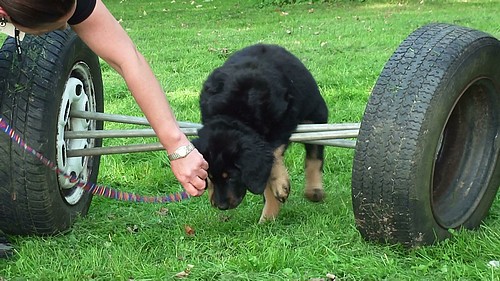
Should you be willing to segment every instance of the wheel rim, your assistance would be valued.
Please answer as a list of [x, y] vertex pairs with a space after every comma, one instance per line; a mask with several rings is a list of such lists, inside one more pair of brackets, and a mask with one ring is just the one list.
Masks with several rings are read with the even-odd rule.
[[480, 78], [469, 84], [461, 94], [448, 118], [439, 140], [433, 168], [432, 189], [431, 197], [434, 217], [439, 224], [445, 229], [457, 228], [464, 225], [479, 205], [488, 186], [496, 163], [498, 148], [498, 140], [499, 112], [500, 104], [498, 96], [492, 81], [487, 78]]
[[[90, 69], [87, 64], [80, 62], [73, 66], [62, 95], [62, 99], [58, 117], [56, 145], [57, 149], [56, 155], [58, 168], [67, 174], [76, 177], [81, 180], [87, 182], [92, 172], [93, 161], [91, 156], [77, 157], [67, 157], [67, 150], [74, 149], [78, 149], [91, 148], [95, 146], [95, 139], [65, 139], [65, 132], [70, 131], [87, 131], [96, 129], [96, 121], [92, 120], [70, 117], [70, 110], [80, 110], [92, 112], [96, 112], [97, 109], [96, 100]], [[73, 205], [77, 204], [84, 194], [84, 190], [69, 179], [58, 174], [58, 181], [61, 193], [68, 204]]]

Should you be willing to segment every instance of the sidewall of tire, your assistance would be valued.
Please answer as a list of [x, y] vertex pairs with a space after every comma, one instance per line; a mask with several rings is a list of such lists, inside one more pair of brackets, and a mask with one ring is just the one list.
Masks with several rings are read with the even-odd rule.
[[[497, 138], [500, 126], [500, 44], [498, 40], [482, 32], [462, 27], [444, 24], [431, 24], [415, 31], [403, 42], [387, 63], [375, 86], [366, 108], [359, 134], [353, 164], [352, 187], [352, 200], [357, 227], [364, 239], [385, 243], [400, 243], [410, 246], [429, 244], [450, 237], [449, 226], [453, 228], [476, 228], [486, 216], [500, 184], [499, 145]], [[486, 143], [484, 150], [476, 147], [479, 152], [492, 152], [485, 163], [481, 157], [479, 162], [488, 164], [490, 170], [478, 176], [489, 179], [474, 203], [470, 202], [472, 197], [460, 203], [467, 209], [467, 204], [474, 204], [471, 212], [464, 215], [457, 212], [458, 218], [451, 217], [450, 223], [439, 221], [439, 213], [435, 212], [434, 178], [436, 158], [441, 149], [442, 134], [448, 124], [455, 124], [450, 115], [470, 83], [487, 77], [495, 89], [488, 96], [492, 105], [487, 110], [489, 121], [486, 135], [491, 138]], [[447, 194], [438, 204], [446, 209], [448, 199]], [[458, 226], [454, 222], [462, 222]]]
[[[82, 61], [89, 66], [95, 90], [97, 111], [103, 112], [103, 99], [102, 78], [98, 59], [95, 55], [71, 30], [55, 31], [43, 36], [27, 36], [22, 43], [23, 52], [21, 61], [17, 61], [19, 72], [33, 72], [25, 74], [12, 73], [8, 81], [10, 89], [14, 89], [15, 85], [30, 85], [24, 89], [9, 93], [8, 101], [13, 103], [12, 109], [1, 113], [9, 115], [10, 124], [25, 141], [48, 159], [55, 161], [56, 157], [56, 142], [59, 112], [61, 104], [61, 98], [72, 68], [75, 63]], [[14, 143], [11, 142], [11, 154], [20, 157], [10, 163], [12, 170], [17, 169], [23, 170], [18, 174], [11, 173], [10, 184], [10, 194], [3, 194], [10, 197], [11, 201], [2, 201], [8, 205], [3, 207], [9, 215], [4, 221], [0, 221], [0, 229], [7, 233], [24, 235], [29, 234], [36, 234], [47, 235], [65, 232], [70, 229], [77, 217], [86, 215], [89, 209], [92, 198], [91, 193], [85, 192], [77, 203], [73, 205], [67, 203], [60, 189], [57, 174]], [[89, 177], [89, 181], [96, 182], [99, 168], [99, 157], [94, 157], [94, 167]], [[97, 129], [102, 129], [102, 122], [97, 122]], [[101, 146], [101, 140], [96, 140], [95, 146]], [[23, 107], [22, 111], [18, 111], [16, 107]], [[19, 175], [24, 175], [26, 179], [20, 178]], [[17, 121], [23, 118], [23, 122]], [[20, 159], [19, 163], [14, 162]]]
[[[413, 204], [411, 217], [414, 218], [414, 237], [435, 237], [440, 240], [450, 236], [449, 230], [441, 226], [435, 219], [431, 204], [432, 198], [432, 166], [442, 131], [446, 125], [448, 118], [461, 94], [474, 79], [485, 77], [489, 77], [496, 81], [495, 86], [500, 94], [500, 73], [498, 67], [500, 63], [500, 56], [498, 48], [494, 48], [496, 42], [490, 38], [483, 38], [493, 43], [487, 47], [477, 48], [480, 42], [477, 41], [469, 46], [467, 52], [461, 55], [459, 60], [450, 66], [446, 75], [442, 80], [450, 83], [440, 85], [434, 96], [433, 105], [425, 119], [430, 124], [421, 124], [430, 129], [427, 139], [417, 146], [422, 152], [423, 159], [416, 160], [428, 164], [416, 166], [420, 169], [415, 171], [414, 186], [423, 188], [416, 190], [422, 191], [410, 195]], [[476, 208], [462, 226], [471, 229], [478, 227], [488, 212], [495, 198], [500, 182], [500, 167], [497, 154], [494, 158], [491, 171], [491, 177], [482, 197], [478, 203]], [[500, 126], [489, 128], [499, 133]], [[495, 59], [499, 61], [497, 65], [490, 62]], [[496, 99], [500, 105], [500, 95]]]
[[[46, 120], [41, 124], [42, 128], [46, 124], [48, 133], [46, 137], [48, 142], [46, 152], [50, 159], [56, 159], [56, 139], [58, 116], [61, 103], [61, 95], [70, 76], [71, 69], [78, 61], [83, 61], [89, 64], [96, 89], [96, 93], [101, 93], [96, 95], [98, 112], [103, 112], [102, 81], [98, 58], [95, 55], [74, 33], [70, 34], [68, 42], [63, 48], [60, 57], [61, 63], [57, 64], [60, 68], [54, 72], [63, 74], [55, 77], [55, 95], [52, 101], [47, 100], [46, 108], [49, 110], [45, 115]], [[61, 214], [62, 216], [55, 228], [59, 231], [65, 231], [69, 229], [77, 216], [85, 216], [89, 209], [93, 195], [87, 191], [76, 205], [70, 207], [65, 201], [59, 192], [51, 192], [53, 203], [53, 216], [55, 217]], [[50, 169], [46, 169], [47, 184], [46, 191], [59, 186], [57, 174]], [[100, 158], [99, 156], [94, 156], [94, 169], [89, 178], [89, 182], [96, 182], [97, 180]], [[101, 139], [96, 139], [96, 146], [101, 146]], [[99, 122], [98, 129], [102, 129], [102, 122]]]

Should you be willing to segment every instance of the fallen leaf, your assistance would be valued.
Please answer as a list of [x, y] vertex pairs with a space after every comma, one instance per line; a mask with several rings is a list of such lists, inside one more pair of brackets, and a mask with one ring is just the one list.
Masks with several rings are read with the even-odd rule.
[[189, 274], [184, 271], [180, 272], [175, 275], [175, 277], [180, 278], [185, 278], [189, 276]]
[[326, 276], [326, 278], [312, 278], [307, 281], [335, 281], [337, 280], [335, 275], [328, 273]]
[[162, 216], [166, 216], [168, 214], [169, 210], [168, 208], [163, 207], [161, 208], [157, 211], [155, 212], [159, 215]]
[[231, 218], [231, 216], [223, 214], [220, 214], [219, 217], [219, 221], [224, 222], [226, 222], [230, 220]]
[[191, 272], [191, 271], [194, 266], [195, 265], [188, 264], [185, 270], [180, 272], [175, 275], [175, 277], [180, 278], [184, 278], [188, 277]]
[[325, 276], [327, 277], [329, 281], [334, 281], [336, 280], [336, 276], [333, 274], [329, 273]]
[[491, 260], [493, 261], [489, 261], [488, 266], [494, 268], [500, 268], [500, 261], [496, 260]]
[[191, 226], [187, 225], [184, 226], [186, 235], [190, 236], [194, 236], [195, 235], [195, 231]]
[[128, 229], [129, 233], [137, 233], [139, 231], [139, 227], [136, 225], [132, 225], [134, 226], [127, 226], [127, 231]]

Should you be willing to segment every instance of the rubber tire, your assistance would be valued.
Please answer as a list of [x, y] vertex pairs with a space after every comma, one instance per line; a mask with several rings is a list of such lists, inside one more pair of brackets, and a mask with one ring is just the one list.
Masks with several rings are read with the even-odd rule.
[[0, 107], [1, 109], [2, 100], [1, 95], [5, 92], [7, 88], [7, 84], [6, 80], [11, 70], [13, 58], [16, 50], [15, 39], [11, 37], [7, 37], [4, 42], [0, 51]]
[[[0, 69], [5, 80], [0, 89], [0, 114], [28, 144], [53, 161], [56, 157], [56, 140], [58, 115], [61, 104], [61, 99], [66, 83], [71, 75], [72, 67], [78, 62], [83, 62], [89, 67], [98, 111], [103, 112], [103, 92], [102, 77], [98, 57], [68, 28], [64, 31], [55, 31], [42, 36], [26, 36], [22, 43], [23, 54], [18, 57], [13, 48], [13, 39], [7, 39], [0, 54]], [[86, 191], [73, 205], [68, 203], [62, 189], [60, 188], [57, 174], [45, 166], [37, 159], [18, 146], [5, 134], [0, 134], [0, 229], [9, 234], [27, 235], [32, 234], [49, 235], [68, 231], [78, 216], [84, 216], [88, 211], [93, 196]], [[100, 157], [91, 157], [88, 162], [90, 169], [88, 181], [94, 182], [97, 178], [99, 167]], [[96, 129], [102, 129], [102, 122], [97, 122]], [[101, 146], [101, 140], [96, 140], [95, 146]], [[5, 69], [11, 70], [4, 74]]]
[[369, 98], [362, 121], [354, 156], [352, 176], [352, 201], [357, 228], [366, 240], [408, 246], [428, 245], [450, 237], [450, 229], [476, 229], [488, 213], [500, 185], [500, 166], [498, 161], [500, 145], [500, 41], [485, 33], [464, 27], [445, 24], [431, 24], [416, 30], [404, 40], [386, 64]]

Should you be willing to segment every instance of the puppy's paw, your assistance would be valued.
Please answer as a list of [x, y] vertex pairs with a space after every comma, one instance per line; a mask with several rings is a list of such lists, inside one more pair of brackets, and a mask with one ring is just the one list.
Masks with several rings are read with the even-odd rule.
[[277, 217], [273, 216], [268, 217], [263, 214], [262, 214], [259, 220], [259, 224], [265, 224], [263, 223], [274, 221], [276, 218]]
[[310, 201], [314, 202], [318, 202], [323, 201], [326, 195], [324, 189], [321, 187], [308, 187], [307, 189], [306, 187], [304, 194], [306, 198]]
[[288, 197], [290, 193], [290, 186], [291, 186], [290, 182], [288, 178], [277, 178], [272, 180], [271, 187], [274, 196], [279, 202], [284, 203]]
[[272, 221], [278, 216], [280, 209], [282, 203], [277, 199], [273, 193], [273, 191], [268, 184], [268, 188], [265, 189], [264, 194], [265, 200], [264, 207], [262, 211], [261, 216], [259, 220], [259, 223], [263, 223], [268, 221]]

